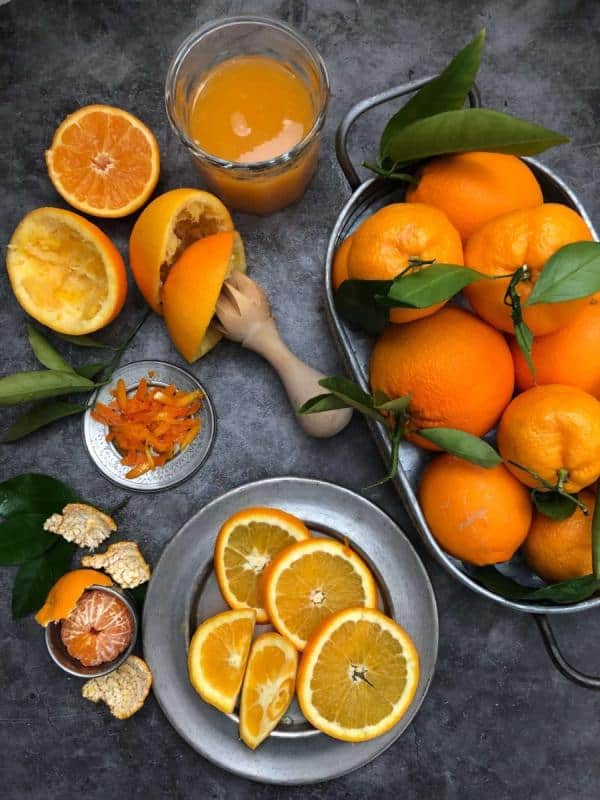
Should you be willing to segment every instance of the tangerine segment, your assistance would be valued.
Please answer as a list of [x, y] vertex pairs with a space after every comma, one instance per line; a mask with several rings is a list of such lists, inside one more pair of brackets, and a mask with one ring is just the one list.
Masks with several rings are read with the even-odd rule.
[[304, 649], [309, 638], [323, 621], [331, 614], [341, 609], [358, 606], [377, 608], [377, 588], [372, 573], [362, 559], [346, 545], [330, 539], [313, 538], [291, 545], [280, 553], [265, 570], [262, 586], [264, 606], [274, 627], [300, 650]]
[[[407, 269], [411, 260], [416, 259], [426, 261], [435, 260], [441, 263], [463, 265], [463, 249], [459, 234], [442, 211], [421, 203], [395, 203], [384, 207], [363, 222], [353, 235], [349, 253], [347, 257], [347, 269], [350, 279], [369, 280], [391, 280]], [[430, 315], [442, 307], [442, 303], [422, 309], [396, 308], [391, 310], [390, 319], [396, 323], [404, 323]]]
[[129, 240], [129, 256], [132, 272], [139, 290], [156, 313], [162, 314], [162, 287], [171, 267], [179, 258], [187, 247], [199, 239], [221, 231], [233, 231], [233, 223], [228, 210], [217, 197], [206, 191], [188, 188], [182, 188], [169, 191], [157, 197], [145, 208], [136, 221]]
[[228, 605], [233, 608], [255, 608], [258, 623], [267, 622], [269, 618], [262, 605], [260, 584], [264, 570], [277, 554], [295, 542], [311, 538], [311, 533], [301, 520], [292, 515], [278, 509], [262, 507], [253, 507], [241, 511], [232, 516], [222, 526], [216, 541], [214, 555], [215, 570], [220, 589]]
[[495, 327], [510, 333], [514, 332], [511, 309], [504, 301], [511, 277], [501, 278], [497, 276], [511, 275], [521, 266], [527, 266], [528, 278], [516, 286], [522, 305], [523, 319], [534, 335], [546, 335], [566, 325], [586, 306], [587, 298], [557, 303], [525, 305], [549, 258], [562, 247], [573, 242], [592, 240], [592, 236], [587, 224], [575, 211], [561, 204], [547, 203], [530, 209], [515, 211], [493, 219], [475, 232], [465, 245], [465, 265], [496, 279], [476, 281], [465, 288], [465, 294], [476, 313]]
[[241, 698], [239, 726], [241, 738], [248, 747], [255, 749], [275, 728], [287, 710], [293, 698], [298, 662], [298, 653], [291, 643], [277, 633], [269, 632], [258, 637], [253, 643], [247, 666]]
[[376, 609], [350, 608], [336, 613], [327, 619], [311, 638], [302, 657], [297, 680], [297, 696], [303, 714], [312, 725], [332, 737], [349, 742], [363, 742], [384, 734], [400, 721], [409, 708], [417, 690], [419, 679], [419, 656], [409, 634], [397, 623]]
[[579, 388], [554, 384], [533, 387], [514, 398], [503, 414], [498, 429], [498, 448], [509, 470], [524, 484], [537, 489], [544, 488], [534, 473], [553, 486], [559, 483], [569, 492], [576, 492], [596, 481], [600, 475], [600, 402]]
[[213, 234], [195, 242], [186, 249], [171, 269], [163, 286], [163, 311], [168, 332], [176, 348], [187, 361], [191, 363], [202, 357], [214, 347], [223, 336], [211, 323], [223, 283], [235, 269], [245, 271], [245, 257], [241, 238], [236, 231]]
[[133, 621], [130, 613], [125, 604], [113, 595], [100, 589], [93, 589], [85, 592], [79, 599], [75, 608], [61, 623], [61, 639], [69, 654], [85, 666], [95, 666], [112, 661], [122, 653], [130, 643], [133, 632]]
[[104, 105], [90, 105], [79, 109], [64, 120], [55, 133], [51, 147], [46, 153], [46, 161], [50, 179], [58, 192], [69, 204], [83, 212], [102, 217], [121, 217], [132, 213], [145, 203], [156, 186], [160, 169], [160, 155], [157, 142], [151, 131], [136, 117], [121, 109]]
[[190, 642], [188, 653], [188, 672], [193, 687], [203, 700], [226, 713], [231, 713], [234, 709], [244, 676], [256, 620], [256, 615], [253, 609], [243, 609], [223, 612], [204, 621], [196, 630]]
[[44, 604], [35, 616], [36, 621], [45, 628], [51, 622], [62, 620], [70, 614], [76, 606], [79, 599], [86, 589], [93, 585], [112, 586], [112, 580], [105, 573], [90, 569], [77, 569], [65, 573], [54, 585], [51, 589]]
[[127, 278], [124, 262], [111, 240], [95, 225], [76, 213], [62, 209], [43, 207], [32, 211], [24, 217], [14, 232], [9, 244], [6, 263], [11, 286], [20, 306], [37, 321], [58, 332], [73, 335], [89, 334], [105, 326], [117, 316], [124, 304], [127, 290]]

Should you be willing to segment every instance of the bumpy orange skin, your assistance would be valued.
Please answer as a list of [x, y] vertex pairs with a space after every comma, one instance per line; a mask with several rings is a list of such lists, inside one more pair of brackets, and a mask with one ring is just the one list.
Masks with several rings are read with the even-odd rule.
[[[435, 259], [438, 263], [463, 264], [463, 250], [459, 234], [442, 211], [427, 205], [415, 203], [396, 203], [384, 207], [362, 223], [352, 237], [352, 243], [347, 259], [348, 276], [352, 279], [369, 280], [388, 280], [394, 278], [407, 268], [410, 257], [425, 260]], [[393, 323], [404, 323], [431, 315], [442, 307], [443, 303], [420, 309], [393, 309], [389, 315]]]
[[77, 569], [68, 572], [58, 579], [50, 591], [42, 608], [36, 613], [35, 620], [45, 628], [50, 622], [61, 620], [68, 616], [75, 608], [78, 601], [85, 591], [94, 585], [111, 586], [113, 581], [104, 573], [91, 569]]
[[[578, 387], [600, 399], [600, 294], [590, 298], [584, 309], [568, 324], [556, 332], [534, 339], [532, 354], [536, 372], [536, 382], [540, 385], [556, 383]], [[534, 386], [533, 377], [525, 359], [515, 340], [511, 340], [510, 346], [515, 368], [515, 375], [518, 388], [522, 391]]]
[[[535, 336], [546, 335], [567, 325], [586, 306], [587, 298], [565, 302], [524, 307], [548, 259], [563, 246], [575, 242], [592, 240], [592, 235], [584, 220], [574, 211], [564, 205], [547, 203], [535, 208], [512, 212], [494, 219], [475, 232], [465, 244], [465, 265], [491, 276], [512, 275], [522, 264], [528, 267], [530, 278], [516, 287], [521, 300], [524, 321]], [[478, 281], [465, 288], [465, 294], [476, 313], [497, 328], [512, 333], [514, 329], [509, 307], [504, 301], [510, 278]]]
[[515, 210], [533, 207], [543, 204], [543, 195], [537, 179], [525, 162], [513, 155], [474, 151], [432, 159], [421, 169], [418, 186], [407, 188], [406, 201], [431, 205], [443, 211], [459, 233], [464, 243], [480, 227], [496, 217]]
[[564, 486], [568, 492], [576, 492], [596, 481], [600, 474], [600, 402], [579, 388], [553, 384], [533, 388], [519, 395], [508, 405], [499, 424], [497, 440], [499, 451], [511, 472], [525, 485], [540, 489], [539, 481], [509, 462], [514, 462], [536, 473], [552, 485], [557, 484], [558, 470], [567, 470], [567, 479]]
[[[411, 393], [411, 401], [408, 407], [409, 429], [440, 427], [457, 428], [481, 437], [491, 429], [512, 397], [514, 382], [513, 366], [509, 348], [503, 336], [469, 312], [448, 306], [433, 316], [404, 325], [388, 327], [377, 341], [372, 352], [370, 366], [370, 380], [372, 391], [381, 390], [392, 398]], [[409, 434], [409, 438], [427, 449], [439, 449], [420, 437]]]
[[332, 274], [331, 278], [334, 291], [337, 290], [342, 283], [349, 278], [348, 269], [348, 258], [353, 238], [350, 234], [337, 249], [333, 260], [332, 269]]
[[554, 520], [537, 511], [534, 514], [533, 521], [523, 548], [524, 555], [529, 565], [540, 577], [549, 582], [558, 582], [592, 574], [592, 521], [596, 499], [591, 491], [584, 491], [579, 494], [579, 500], [587, 506], [590, 514], [586, 515], [578, 508], [573, 515], [564, 520]]
[[419, 501], [430, 530], [441, 547], [454, 557], [480, 566], [502, 562], [510, 559], [525, 540], [531, 521], [532, 507], [528, 491], [503, 465], [488, 469], [444, 453], [433, 459], [424, 469], [418, 492]]

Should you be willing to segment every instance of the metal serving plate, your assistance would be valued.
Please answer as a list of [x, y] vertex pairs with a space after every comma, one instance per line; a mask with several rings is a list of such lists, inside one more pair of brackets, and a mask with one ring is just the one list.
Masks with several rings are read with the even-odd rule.
[[[206, 505], [183, 526], [166, 547], [154, 571], [145, 602], [143, 620], [144, 653], [153, 674], [153, 691], [167, 718], [184, 739], [203, 756], [224, 769], [252, 780], [279, 784], [303, 784], [335, 778], [366, 764], [390, 746], [410, 724], [429, 688], [437, 659], [438, 625], [436, 602], [428, 575], [408, 539], [392, 519], [365, 498], [339, 486], [316, 480], [287, 477], [260, 481], [237, 488]], [[276, 731], [255, 751], [249, 750], [239, 739], [236, 715], [226, 716], [202, 701], [188, 681], [186, 658], [190, 638], [199, 622], [226, 608], [215, 579], [212, 562], [215, 539], [222, 523], [231, 515], [248, 506], [277, 506], [303, 519], [315, 535], [345, 539], [367, 561], [377, 579], [381, 608], [408, 630], [419, 652], [421, 675], [415, 699], [402, 721], [384, 736], [365, 743], [351, 745], [318, 733], [304, 720], [298, 706], [294, 704]], [[258, 625], [258, 634], [267, 627]]]

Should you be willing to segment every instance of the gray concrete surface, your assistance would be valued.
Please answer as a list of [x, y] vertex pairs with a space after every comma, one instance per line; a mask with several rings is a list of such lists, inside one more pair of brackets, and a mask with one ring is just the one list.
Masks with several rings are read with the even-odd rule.
[[[594, 220], [599, 220], [600, 140], [600, 4], [591, 0], [514, 0], [510, 2], [295, 0], [276, 2], [106, 1], [14, 0], [0, 7], [1, 242], [4, 248], [21, 215], [38, 205], [63, 205], [47, 179], [43, 154], [60, 119], [84, 103], [103, 102], [128, 108], [150, 124], [159, 139], [163, 165], [159, 191], [197, 182], [192, 166], [167, 126], [161, 92], [167, 64], [179, 42], [198, 24], [222, 15], [256, 11], [290, 21], [315, 43], [328, 63], [333, 91], [319, 172], [300, 204], [268, 219], [235, 218], [245, 240], [251, 272], [267, 289], [286, 340], [298, 353], [329, 373], [341, 369], [323, 315], [322, 274], [326, 237], [349, 192], [333, 155], [334, 128], [353, 101], [399, 82], [438, 69], [484, 24], [488, 29], [488, 43], [479, 81], [486, 104], [534, 119], [572, 135], [573, 142], [544, 156], [578, 192]], [[26, 798], [152, 798], [354, 800], [365, 798], [528, 798], [591, 800], [599, 795], [600, 698], [568, 683], [548, 663], [532, 619], [502, 609], [462, 588], [426, 558], [438, 598], [441, 628], [439, 666], [428, 698], [410, 729], [387, 753], [359, 772], [329, 784], [293, 789], [260, 786], [231, 776], [207, 763], [177, 737], [153, 699], [125, 724], [79, 697], [79, 683], [57, 670], [48, 659], [40, 629], [31, 618], [15, 624], [10, 617], [11, 570], [0, 571], [0, 795], [7, 800]], [[331, 443], [305, 439], [289, 414], [282, 391], [266, 364], [226, 342], [193, 368], [212, 393], [219, 419], [218, 439], [209, 463], [195, 478], [178, 489], [156, 496], [134, 496], [122, 517], [122, 532], [136, 535], [153, 563], [172, 534], [206, 501], [246, 481], [283, 474], [321, 477], [358, 490], [380, 477], [382, 465], [361, 419]], [[82, 448], [79, 420], [69, 420], [14, 446], [0, 445], [0, 479], [33, 469], [62, 477], [87, 496], [110, 505], [123, 496], [97, 473]], [[1, 274], [1, 373], [35, 367], [25, 339], [25, 318]], [[592, 613], [557, 621], [558, 636], [577, 665], [600, 672], [600, 642]], [[126, 358], [157, 357], [180, 363], [158, 318], [151, 319]], [[357, 155], [371, 155], [383, 117], [376, 115], [361, 123], [353, 141]], [[108, 332], [117, 339], [142, 309], [142, 300], [132, 288], [125, 311]], [[407, 524], [394, 490], [388, 487], [366, 492], [402, 524]], [[100, 223], [125, 253], [131, 220]], [[4, 430], [15, 415], [4, 409], [0, 426]]]

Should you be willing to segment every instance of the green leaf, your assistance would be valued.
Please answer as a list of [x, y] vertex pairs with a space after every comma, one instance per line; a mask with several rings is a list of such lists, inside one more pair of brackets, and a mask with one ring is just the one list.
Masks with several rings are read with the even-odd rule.
[[50, 590], [55, 583], [69, 568], [76, 548], [74, 544], [59, 539], [49, 550], [39, 557], [20, 566], [16, 574], [13, 588], [12, 601], [12, 612], [15, 619], [21, 618], [38, 611], [43, 605]]
[[600, 500], [596, 498], [592, 522], [592, 544], [593, 566], [593, 571], [596, 578], [600, 581]]
[[87, 335], [78, 336], [66, 334], [56, 333], [56, 336], [65, 341], [80, 347], [99, 349], [117, 350], [119, 348], [98, 341]]
[[84, 412], [88, 406], [81, 404], [76, 404], [64, 401], [57, 400], [38, 404], [18, 418], [9, 429], [2, 441], [6, 443], [13, 442], [18, 440], [55, 421], [66, 417]]
[[126, 589], [125, 591], [133, 603], [140, 616], [142, 612], [148, 588], [148, 584], [147, 582], [131, 589]]
[[96, 386], [92, 381], [71, 372], [52, 370], [40, 370], [42, 371], [21, 372], [0, 378], [0, 406], [7, 406], [77, 392], [88, 392]]
[[385, 396], [383, 392], [377, 392], [373, 398], [374, 406], [377, 410], [391, 413], [395, 415], [401, 414], [405, 412], [411, 400], [411, 395], [409, 394], [397, 398], [391, 399]]
[[399, 306], [403, 307], [424, 308], [446, 301], [462, 290], [466, 286], [487, 277], [483, 274], [471, 269], [457, 265], [445, 264], [435, 264], [398, 277], [393, 281], [385, 299], [385, 305], [391, 307]]
[[401, 129], [417, 120], [442, 112], [461, 109], [464, 105], [477, 74], [485, 39], [485, 29], [482, 29], [469, 44], [457, 54], [439, 76], [423, 87], [389, 120], [382, 134], [380, 145], [380, 156], [382, 160], [387, 156], [389, 144]]
[[529, 306], [544, 303], [556, 303], [586, 297], [600, 291], [600, 242], [577, 242], [562, 247], [547, 261], [525, 305]]
[[536, 373], [532, 355], [533, 339], [533, 334], [523, 319], [520, 296], [517, 289], [519, 283], [527, 279], [529, 273], [526, 266], [522, 265], [513, 273], [504, 296], [504, 303], [509, 306], [514, 329], [515, 339], [526, 361], [535, 383], [536, 380]]
[[380, 422], [385, 420], [374, 407], [372, 397], [361, 389], [356, 383], [342, 376], [325, 377], [319, 381], [319, 385], [326, 389], [349, 407], [353, 408], [366, 415]]
[[76, 368], [77, 374], [83, 377], [91, 380], [95, 378], [100, 372], [109, 365], [106, 363], [101, 363], [97, 362], [81, 366]]
[[540, 588], [526, 587], [499, 572], [494, 566], [487, 566], [474, 569], [474, 576], [477, 581], [492, 591], [510, 600], [521, 601], [539, 602], [543, 601], [560, 604], [580, 602], [594, 595], [600, 588], [600, 581], [591, 575], [547, 585]]
[[50, 548], [57, 541], [56, 535], [43, 530], [43, 525], [46, 519], [46, 514], [25, 513], [12, 516], [0, 524], [0, 566], [18, 565], [37, 557]]
[[437, 155], [478, 150], [506, 153], [517, 155], [533, 155], [556, 145], [570, 141], [567, 137], [538, 125], [503, 113], [486, 109], [464, 109], [444, 112], [417, 121], [401, 129], [390, 141], [387, 148], [387, 154], [394, 161], [403, 164]]
[[72, 373], [74, 371], [71, 366], [42, 335], [36, 328], [28, 324], [27, 327], [27, 334], [30, 345], [36, 357], [42, 365], [51, 370], [55, 370]]
[[577, 509], [577, 504], [572, 496], [555, 491], [541, 491], [533, 489], [532, 494], [532, 499], [537, 509], [546, 516], [554, 520], [564, 520], [571, 516]]
[[332, 394], [322, 394], [309, 399], [297, 410], [297, 414], [304, 414], [317, 413], [349, 407], [347, 402]]
[[493, 447], [482, 439], [466, 432], [457, 429], [437, 427], [433, 428], [419, 429], [416, 433], [444, 450], [465, 460], [486, 468], [492, 468], [503, 462], [501, 457]]
[[391, 443], [390, 466], [387, 474], [380, 480], [366, 488], [374, 488], [396, 478], [399, 465], [399, 459], [400, 445], [404, 438], [405, 429], [404, 422], [404, 414], [402, 413], [396, 416], [396, 426], [389, 434]]
[[77, 502], [79, 498], [72, 489], [57, 479], [43, 474], [27, 473], [15, 477], [0, 483], [0, 516], [9, 517], [15, 514], [30, 513], [37, 513], [42, 514], [46, 517], [55, 512], [60, 512], [67, 503]]
[[389, 322], [389, 311], [377, 302], [376, 297], [380, 295], [386, 295], [391, 285], [392, 281], [379, 281], [345, 280], [335, 293], [334, 301], [336, 309], [344, 319], [359, 326], [366, 332], [373, 335], [379, 335]]

